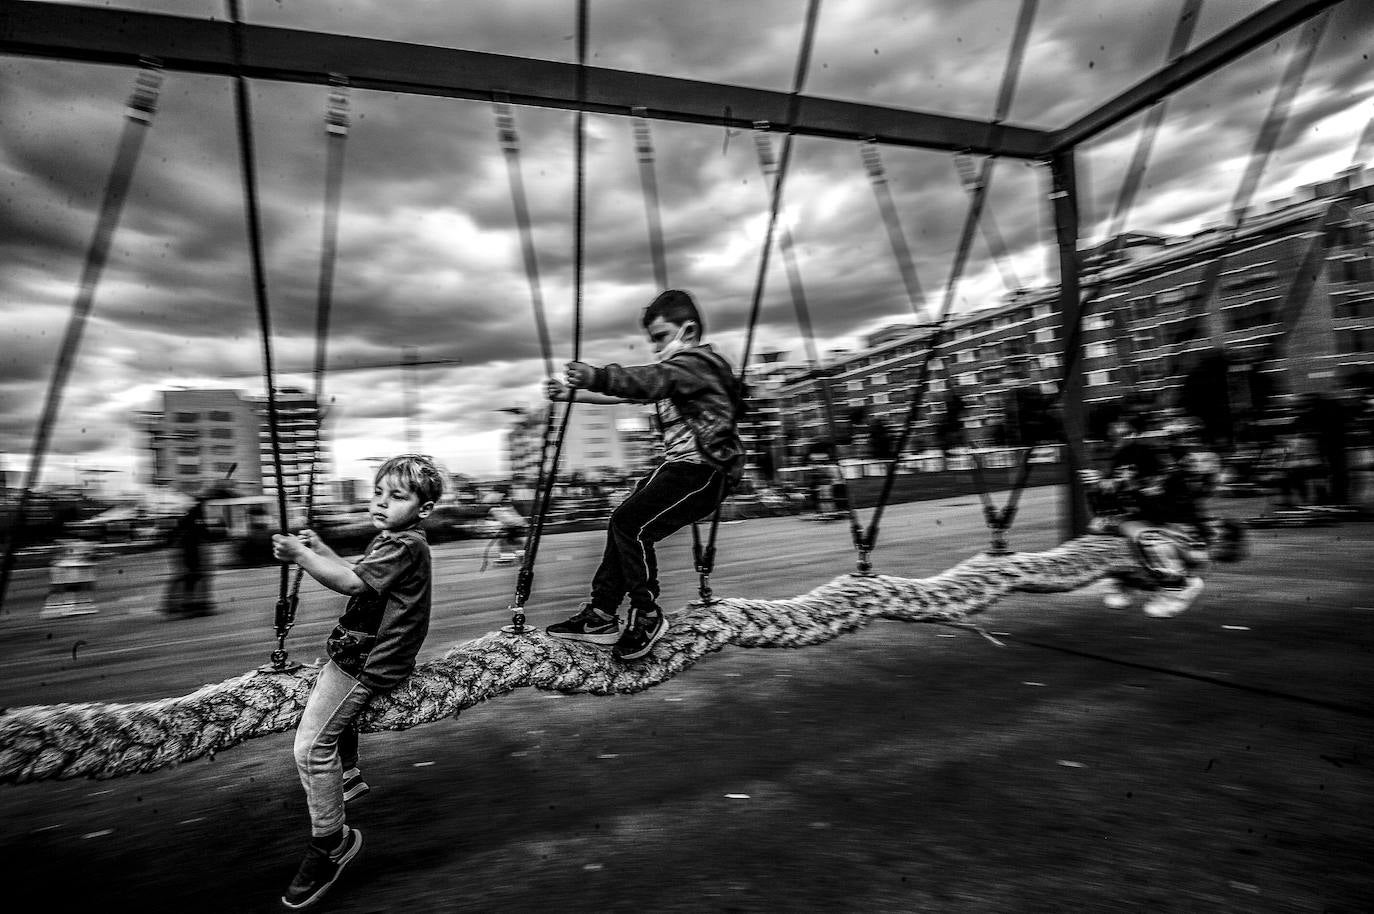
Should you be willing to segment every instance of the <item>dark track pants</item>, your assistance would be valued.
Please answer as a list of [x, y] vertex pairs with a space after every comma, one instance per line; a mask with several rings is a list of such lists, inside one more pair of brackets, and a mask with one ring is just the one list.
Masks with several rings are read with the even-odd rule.
[[655, 544], [685, 526], [710, 514], [725, 497], [726, 475], [705, 464], [674, 461], [663, 463], [647, 476], [639, 480], [632, 491], [610, 516], [603, 558], [593, 578], [590, 603], [607, 612], [615, 612], [627, 595], [632, 606], [643, 609], [656, 608], [659, 589]]

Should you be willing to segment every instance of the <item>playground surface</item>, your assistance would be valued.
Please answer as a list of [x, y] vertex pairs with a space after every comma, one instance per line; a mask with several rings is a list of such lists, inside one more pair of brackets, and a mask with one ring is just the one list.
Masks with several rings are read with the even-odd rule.
[[[1363, 912], [1374, 909], [1374, 826], [1374, 523], [1255, 530], [1248, 560], [1214, 568], [1199, 604], [1174, 620], [1105, 609], [1095, 587], [1066, 594], [1012, 594], [977, 618], [983, 632], [929, 624], [876, 623], [825, 644], [796, 650], [726, 648], [660, 687], [635, 695], [592, 697], [519, 691], [465, 712], [456, 720], [363, 738], [364, 771], [373, 791], [349, 811], [367, 841], [361, 854], [318, 911], [934, 911], [938, 912], [1165, 911]], [[304, 805], [285, 733], [169, 770], [108, 781], [50, 782], [0, 788], [0, 851], [11, 910], [273, 912], [305, 841]], [[844, 526], [770, 517], [726, 529], [736, 551], [713, 583], [721, 596], [747, 580], [751, 596], [792, 596], [852, 567]], [[5, 686], [6, 704], [82, 698], [106, 676], [120, 700], [183, 690], [175, 652], [201, 651], [202, 682], [222, 678], [207, 644], [167, 641], [165, 668], [124, 646], [131, 665], [79, 666], [76, 648], [66, 669], [40, 667], [36, 645], [46, 627], [16, 613], [0, 620], [0, 647], [34, 683]], [[879, 556], [879, 571], [920, 577], [941, 571], [985, 544], [975, 505], [949, 501], [900, 507], [888, 524], [895, 550]], [[546, 570], [555, 596], [531, 615], [540, 623], [585, 582], [596, 541], [569, 538]], [[169, 622], [113, 611], [77, 622], [85, 640], [104, 624], [112, 641], [142, 625], [239, 628], [232, 608], [211, 619]], [[1055, 542], [1052, 493], [1029, 492], [1012, 545], [1039, 550]], [[501, 624], [495, 614], [477, 614], [475, 627], [431, 635], [437, 648]], [[690, 597], [691, 575], [677, 575], [668, 588]], [[1222, 512], [1243, 514], [1255, 505], [1221, 501]], [[228, 672], [247, 669], [233, 648]], [[75, 632], [57, 632], [59, 654]], [[819, 569], [813, 546], [832, 557]]]

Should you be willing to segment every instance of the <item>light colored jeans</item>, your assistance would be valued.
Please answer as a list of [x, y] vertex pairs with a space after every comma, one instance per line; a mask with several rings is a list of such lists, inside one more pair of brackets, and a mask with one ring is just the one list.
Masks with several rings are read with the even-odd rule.
[[342, 734], [353, 725], [371, 697], [371, 692], [356, 679], [330, 661], [322, 667], [309, 696], [295, 736], [294, 757], [306, 796], [313, 837], [331, 835], [344, 825], [344, 806], [339, 742]]

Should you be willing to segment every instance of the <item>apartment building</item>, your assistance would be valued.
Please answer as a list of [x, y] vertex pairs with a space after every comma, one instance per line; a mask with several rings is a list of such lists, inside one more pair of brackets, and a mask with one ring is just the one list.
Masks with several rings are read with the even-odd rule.
[[[1263, 379], [1268, 390], [1293, 395], [1340, 390], [1356, 372], [1374, 369], [1374, 173], [1354, 167], [1329, 181], [1303, 187], [1292, 199], [1276, 202], [1234, 228], [1208, 229], [1185, 239], [1132, 233], [1083, 252], [1085, 305], [1079, 351], [1087, 407], [1118, 400], [1129, 391], [1176, 403], [1188, 372], [1208, 357], [1228, 366], [1228, 383], [1218, 392], [1242, 405], [1255, 395], [1255, 378]], [[914, 421], [908, 452], [934, 445], [947, 403], [956, 395], [965, 410], [962, 423], [972, 441], [998, 444], [1014, 392], [1030, 387], [1054, 396], [1064, 368], [1056, 288], [1017, 291], [997, 306], [955, 317], [948, 325], [931, 362], [928, 386]], [[845, 456], [869, 456], [873, 449], [865, 434], [876, 420], [895, 433], [905, 421], [934, 330], [929, 326], [895, 325], [872, 333], [857, 352], [832, 353], [819, 370], [797, 366], [784, 382], [762, 392], [777, 399], [787, 462], [796, 465], [833, 435], [823, 393], [827, 385], [833, 406], [834, 432]]]
[[[559, 463], [561, 475], [577, 472], [594, 476], [608, 474], [619, 475], [640, 473], [647, 469], [658, 454], [657, 433], [652, 422], [652, 408], [626, 404], [596, 404], [578, 403], [574, 409], [565, 435]], [[516, 419], [507, 433], [507, 456], [510, 473], [514, 478], [537, 479], [545, 432], [551, 406], [547, 404], [535, 409], [511, 409]], [[551, 454], [561, 426], [564, 406], [560, 404], [553, 408], [554, 427], [549, 446]]]
[[[247, 397], [242, 391], [230, 389], [163, 390], [161, 411], [141, 413], [137, 418], [149, 455], [147, 478], [151, 484], [170, 486], [192, 496], [217, 483], [227, 482], [243, 496], [277, 496], [276, 462], [273, 455], [266, 397]], [[281, 389], [276, 396], [278, 438], [281, 452], [282, 480], [289, 499], [304, 497], [313, 461], [328, 459], [318, 441], [319, 413], [312, 394], [296, 389]]]

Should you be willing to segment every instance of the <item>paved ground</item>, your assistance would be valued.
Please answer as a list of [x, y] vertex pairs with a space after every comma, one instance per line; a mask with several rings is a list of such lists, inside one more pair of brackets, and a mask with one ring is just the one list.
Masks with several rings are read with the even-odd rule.
[[[966, 629], [882, 622], [827, 644], [793, 651], [726, 649], [663, 686], [632, 697], [567, 697], [523, 690], [464, 713], [458, 720], [364, 738], [365, 770], [375, 789], [350, 812], [367, 837], [363, 854], [321, 909], [332, 911], [1173, 911], [1374, 911], [1374, 763], [1374, 525], [1256, 531], [1251, 559], [1215, 571], [1197, 608], [1171, 621], [1103, 609], [1096, 593], [1013, 596], [981, 617], [1001, 647]], [[294, 866], [306, 823], [286, 735], [265, 738], [174, 770], [105, 782], [75, 781], [0, 788], [0, 856], [11, 910], [271, 911]], [[224, 610], [210, 619], [170, 622], [123, 596], [95, 617], [44, 623], [22, 606], [0, 618], [3, 703], [169, 695], [262, 662], [275, 576], [265, 569], [217, 579]], [[717, 589], [773, 598], [798, 593], [851, 567], [843, 527], [776, 518], [733, 526]], [[950, 501], [901, 507], [887, 525], [879, 570], [920, 576], [941, 571], [982, 544], [976, 504]], [[463, 594], [463, 616], [442, 615], [433, 650], [502, 622], [510, 569], [478, 575], [470, 544], [452, 544], [440, 555], [445, 592]], [[532, 615], [541, 621], [575, 598], [597, 548], [594, 536], [550, 538]], [[1056, 539], [1047, 489], [1028, 496], [1014, 545], [1039, 550]], [[292, 642], [305, 655], [326, 624], [328, 601], [306, 608]], [[692, 575], [675, 571], [667, 586], [679, 603], [691, 597]]]

